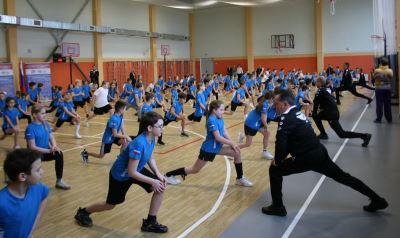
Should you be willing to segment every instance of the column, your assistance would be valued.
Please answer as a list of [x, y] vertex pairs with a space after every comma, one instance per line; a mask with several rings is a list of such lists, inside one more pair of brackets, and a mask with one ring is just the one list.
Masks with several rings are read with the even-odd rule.
[[[94, 43], [94, 61], [97, 68], [99, 72], [99, 82], [100, 86], [104, 79], [103, 63], [102, 48], [102, 34], [100, 33], [93, 33]], [[101, 26], [101, 13], [102, 15], [101, 8], [101, 0], [92, 0], [92, 7], [93, 25], [100, 26]]]
[[254, 72], [254, 62], [253, 43], [253, 19], [252, 8], [250, 7], [245, 7], [245, 17], [246, 39], [246, 49], [247, 63], [248, 71], [252, 72], [253, 70]]
[[194, 13], [189, 13], [189, 37], [190, 57], [190, 61], [192, 69], [191, 70], [194, 75], [196, 75], [196, 66], [195, 47], [195, 34], [194, 17]]
[[321, 73], [324, 69], [324, 62], [323, 41], [323, 3], [324, 1], [320, 0], [322, 1], [315, 1], [315, 31], [316, 43], [317, 63], [317, 71]]
[[[14, 86], [16, 91], [20, 91], [20, 78], [18, 57], [17, 34], [17, 26], [7, 25], [6, 28], [6, 32], [5, 36], [7, 57], [8, 61], [12, 64], [13, 73], [14, 77]], [[4, 14], [7, 15], [16, 16], [15, 0], [4, 0], [3, 4], [4, 6]]]
[[[399, 54], [400, 50], [400, 0], [396, 0], [396, 34], [396, 40], [397, 38], [396, 45], [397, 51]], [[398, 78], [398, 83], [399, 89], [398, 87], [399, 97], [399, 103], [400, 101], [400, 81]], [[398, 69], [400, 66], [400, 60], [398, 60]], [[400, 109], [400, 104], [399, 107]]]
[[[150, 59], [153, 65], [153, 82], [155, 83], [157, 82], [158, 74], [158, 68], [157, 49], [157, 39], [155, 38], [150, 38]], [[149, 6], [149, 22], [150, 32], [156, 32], [156, 6], [151, 4]]]

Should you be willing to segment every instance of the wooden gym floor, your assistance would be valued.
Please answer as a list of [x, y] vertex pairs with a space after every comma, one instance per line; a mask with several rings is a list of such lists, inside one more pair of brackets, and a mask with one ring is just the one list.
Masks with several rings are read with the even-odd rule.
[[[82, 228], [75, 223], [74, 216], [79, 206], [83, 207], [99, 201], [105, 201], [108, 188], [108, 177], [110, 168], [119, 152], [119, 147], [113, 145], [112, 151], [103, 159], [89, 158], [90, 162], [87, 166], [81, 162], [80, 153], [82, 145], [90, 151], [98, 152], [100, 148], [102, 135], [109, 116], [99, 116], [90, 121], [90, 127], [82, 126], [80, 132], [82, 139], [75, 139], [73, 135], [74, 127], [66, 124], [54, 135], [59, 146], [64, 152], [64, 180], [72, 186], [71, 190], [65, 191], [54, 189], [55, 179], [54, 162], [44, 162], [43, 167], [45, 171], [42, 181], [50, 187], [48, 206], [33, 237], [175, 237], [187, 235], [187, 237], [217, 237], [246, 209], [267, 190], [269, 185], [268, 168], [271, 162], [261, 158], [262, 146], [262, 136], [259, 134], [255, 136], [252, 147], [242, 150], [244, 175], [254, 183], [254, 187], [250, 188], [235, 186], [236, 173], [232, 162], [221, 156], [217, 156], [214, 162], [209, 164], [198, 174], [188, 176], [180, 186], [168, 186], [158, 217], [159, 222], [169, 227], [169, 233], [162, 235], [143, 233], [140, 230], [143, 218], [147, 217], [151, 196], [138, 186], [132, 186], [127, 195], [125, 202], [113, 210], [92, 215], [94, 226], [90, 228]], [[155, 156], [159, 169], [163, 173], [175, 168], [192, 165], [197, 158], [202, 141], [205, 134], [205, 117], [202, 122], [187, 126], [189, 138], [181, 137], [178, 129], [180, 125], [173, 122], [164, 129], [164, 136], [165, 146], [156, 146]], [[237, 141], [238, 133], [243, 130], [243, 108], [239, 107], [236, 113], [232, 116], [224, 115], [225, 124], [232, 138]], [[130, 110], [125, 113], [125, 126], [129, 135], [137, 135], [138, 123], [134, 114], [134, 110]], [[8, 137], [4, 141], [0, 141], [0, 168], [2, 169], [5, 154], [12, 146], [12, 137]], [[268, 150], [274, 154], [274, 146], [277, 124], [272, 122], [270, 126], [271, 133]], [[346, 110], [355, 98], [348, 92], [343, 92], [344, 96], [340, 110]], [[188, 115], [194, 110], [186, 103], [184, 112]], [[20, 138], [20, 144], [24, 147], [26, 143], [22, 132]], [[26, 119], [21, 124], [22, 131], [26, 126]], [[4, 182], [4, 174], [0, 172], [0, 180]], [[224, 98], [227, 103], [232, 96], [229, 95]], [[362, 93], [371, 93], [363, 88]], [[83, 115], [83, 111], [78, 111]]]

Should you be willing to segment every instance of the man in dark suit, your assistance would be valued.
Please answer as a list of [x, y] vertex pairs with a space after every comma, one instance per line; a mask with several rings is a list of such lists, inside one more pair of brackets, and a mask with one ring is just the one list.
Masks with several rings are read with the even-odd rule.
[[333, 75], [334, 71], [332, 66], [329, 64], [328, 65], [328, 69], [327, 67], [326, 72], [327, 76], [332, 75]]
[[354, 96], [363, 98], [369, 101], [366, 103], [369, 104], [372, 102], [372, 98], [371, 98], [359, 93], [356, 91], [356, 87], [353, 83], [353, 81], [350, 70], [349, 69], [349, 63], [345, 61], [344, 66], [342, 80], [340, 86], [341, 87], [336, 88], [335, 92], [336, 96], [336, 101], [337, 105], [338, 105], [342, 104], [340, 102], [339, 93], [342, 91], [346, 91], [346, 90], [352, 93]]
[[99, 72], [94, 64], [91, 71], [90, 72], [90, 76], [89, 74], [91, 81], [91, 83], [95, 83], [100, 86], [99, 83]]
[[[330, 178], [355, 190], [370, 198], [371, 202], [362, 208], [366, 211], [373, 212], [381, 209], [385, 209], [388, 205], [385, 199], [381, 197], [360, 180], [345, 172], [332, 161], [325, 147], [320, 142], [313, 130], [310, 123], [305, 115], [296, 108], [294, 97], [290, 91], [286, 90], [279, 90], [274, 99], [274, 103], [277, 113], [281, 115], [279, 125], [276, 136], [275, 149], [275, 157], [269, 168], [269, 172], [272, 202], [270, 206], [262, 207], [262, 212], [267, 215], [286, 216], [287, 214], [282, 198], [282, 188], [283, 176], [287, 176], [292, 174], [305, 172], [311, 170], [325, 175]], [[289, 154], [293, 157], [287, 158]]]
[[233, 73], [233, 69], [234, 71], [233, 66], [232, 68], [230, 64], [227, 69], [227, 74], [232, 77]]

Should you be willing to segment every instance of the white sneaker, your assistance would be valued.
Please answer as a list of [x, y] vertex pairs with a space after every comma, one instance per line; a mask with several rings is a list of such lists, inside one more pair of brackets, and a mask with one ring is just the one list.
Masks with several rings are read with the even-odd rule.
[[267, 151], [263, 151], [262, 153], [262, 157], [268, 160], [272, 160], [274, 157], [271, 153]]
[[83, 137], [79, 134], [75, 134], [75, 138], [77, 139], [81, 139]]
[[12, 148], [15, 149], [20, 149], [22, 147], [20, 145], [16, 145]]
[[166, 180], [167, 183], [173, 185], [178, 185], [182, 182], [174, 176], [170, 176], [170, 177], [165, 176]]
[[243, 143], [243, 142], [245, 138], [245, 134], [241, 132], [240, 132], [238, 136], [238, 138], [239, 144]]
[[236, 179], [236, 185], [241, 186], [248, 187], [252, 187], [253, 185], [253, 183], [247, 179], [247, 178], [243, 176], [241, 179]]

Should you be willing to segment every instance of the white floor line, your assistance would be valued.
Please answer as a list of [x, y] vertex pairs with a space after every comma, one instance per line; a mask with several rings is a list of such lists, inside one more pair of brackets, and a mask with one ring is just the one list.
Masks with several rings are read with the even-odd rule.
[[[52, 132], [52, 134], [56, 135], [69, 136], [73, 137], [76, 135], [72, 134], [64, 133], [56, 132]], [[99, 137], [98, 136], [104, 133], [99, 133], [101, 134], [97, 134], [92, 136], [85, 135], [81, 135], [82, 138], [101, 138]]]
[[[226, 165], [226, 169], [227, 173], [223, 188], [218, 198], [208, 213], [207, 213], [189, 227], [182, 233], [177, 237], [179, 238], [183, 238], [185, 237], [205, 221], [215, 213], [222, 202], [223, 199], [227, 191], [230, 182], [231, 172], [231, 168], [230, 163], [227, 157], [225, 155], [224, 157]], [[195, 132], [189, 130], [185, 130], [185, 131], [196, 135], [200, 137], [205, 138], [205, 136]], [[169, 125], [167, 126], [179, 129], [181, 127], [171, 126], [173, 125]]]
[[81, 145], [68, 149], [62, 151], [63, 153], [77, 149], [80, 149], [85, 147], [91, 145], [98, 143], [102, 142], [100, 141], [102, 140], [98, 141], [82, 145]]
[[[322, 184], [326, 177], [324, 174], [319, 180], [310, 194], [300, 209], [291, 223], [282, 236], [282, 238], [288, 238], [301, 218], [305, 211], [308, 207], [314, 197]], [[346, 139], [342, 144], [332, 160], [335, 163], [337, 159], [346, 145], [349, 140], [350, 139]], [[358, 119], [355, 123], [351, 130], [353, 132], [357, 126], [367, 109], [369, 105], [366, 105], [364, 109]]]

